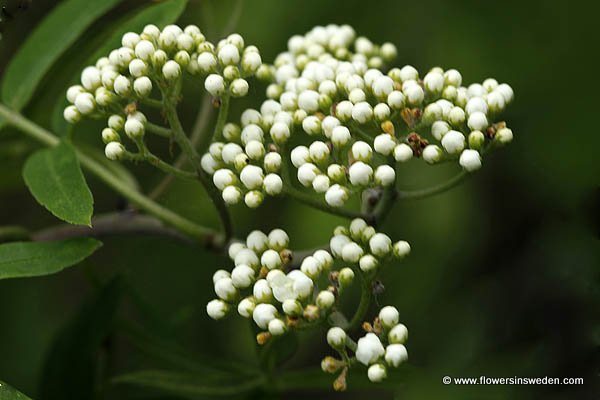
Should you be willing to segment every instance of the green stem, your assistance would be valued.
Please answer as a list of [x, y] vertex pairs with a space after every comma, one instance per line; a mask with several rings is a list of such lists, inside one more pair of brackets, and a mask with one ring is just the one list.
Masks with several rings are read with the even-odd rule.
[[[141, 193], [135, 190], [111, 173], [101, 164], [79, 150], [75, 150], [82, 166], [113, 189], [139, 208], [156, 217], [171, 226], [205, 244], [210, 245], [223, 246], [223, 241], [213, 230], [196, 224], [153, 201]], [[56, 146], [61, 140], [48, 131], [24, 117], [20, 114], [0, 104], [0, 116], [4, 118], [6, 122], [33, 138], [48, 146]]]
[[162, 103], [160, 100], [156, 99], [146, 98], [144, 98], [139, 100], [142, 104], [159, 109], [161, 109], [163, 104]]
[[371, 298], [371, 282], [367, 279], [361, 274], [359, 274], [362, 280], [361, 295], [358, 306], [355, 313], [350, 321], [349, 325], [348, 330], [352, 330], [356, 328], [363, 322], [369, 306]]
[[198, 176], [197, 173], [183, 170], [175, 167], [168, 163], [162, 160], [153, 154], [148, 153], [145, 158], [147, 162], [161, 170], [166, 173], [171, 174], [182, 179], [197, 179]]
[[342, 208], [333, 207], [322, 201], [315, 199], [311, 196], [303, 192], [292, 187], [288, 184], [284, 184], [283, 191], [286, 195], [292, 198], [313, 208], [321, 210], [331, 214], [350, 219], [359, 218], [365, 217], [359, 212], [349, 210]]
[[470, 173], [463, 171], [454, 176], [449, 180], [445, 182], [432, 187], [420, 190], [410, 191], [398, 191], [397, 196], [398, 200], [410, 200], [421, 199], [435, 195], [446, 191], [460, 184]]
[[2, 226], [0, 229], [0, 243], [12, 241], [23, 240], [30, 240], [30, 234], [27, 229], [19, 226]]
[[162, 137], [171, 138], [172, 136], [172, 132], [171, 130], [149, 122], [147, 122], [146, 125], [146, 130], [151, 133], [155, 134]]
[[230, 97], [227, 93], [220, 98], [221, 103], [220, 105], [216, 123], [212, 135], [205, 135], [200, 137], [198, 141], [197, 147], [200, 153], [204, 153], [208, 148], [212, 140], [219, 140], [222, 136], [222, 132], [228, 116], [229, 111]]

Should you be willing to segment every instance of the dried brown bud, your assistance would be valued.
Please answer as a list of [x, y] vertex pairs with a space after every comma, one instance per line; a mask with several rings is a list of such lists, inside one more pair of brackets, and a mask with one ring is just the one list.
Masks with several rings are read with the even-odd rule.
[[369, 333], [373, 332], [373, 325], [372, 327], [371, 323], [365, 321], [362, 325], [362, 329], [366, 332]]
[[263, 345], [267, 343], [270, 339], [271, 338], [271, 334], [268, 332], [260, 332], [262, 333], [258, 333], [256, 337], [257, 342], [259, 345]]
[[390, 121], [388, 120], [381, 123], [381, 127], [382, 131], [389, 134], [393, 136], [395, 135], [395, 129], [394, 124]]
[[347, 389], [346, 376], [348, 371], [348, 367], [345, 367], [340, 374], [333, 383], [333, 387], [335, 391], [340, 391], [338, 392], [344, 391]]
[[308, 305], [304, 310], [303, 317], [309, 321], [313, 321], [318, 319], [320, 315], [320, 311], [318, 307], [315, 305]]

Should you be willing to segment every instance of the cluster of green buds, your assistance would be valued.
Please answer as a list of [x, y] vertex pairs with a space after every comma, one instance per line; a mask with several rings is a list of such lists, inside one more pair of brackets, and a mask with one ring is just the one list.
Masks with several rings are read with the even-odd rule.
[[[150, 123], [146, 115], [141, 111], [143, 107], [163, 108], [165, 99], [169, 97], [178, 99], [185, 73], [195, 78], [203, 78], [206, 90], [215, 97], [226, 95], [236, 97], [246, 96], [249, 86], [246, 79], [254, 75], [262, 64], [260, 53], [255, 46], [245, 46], [244, 39], [238, 34], [232, 34], [215, 45], [208, 41], [197, 26], [189, 25], [183, 29], [176, 25], [169, 25], [160, 30], [156, 25], [147, 25], [140, 34], [130, 32], [123, 35], [121, 47], [110, 52], [108, 56], [99, 58], [95, 65], [86, 67], [81, 74], [81, 84], [68, 88], [66, 97], [70, 104], [64, 111], [64, 118], [70, 123], [77, 123], [83, 117], [98, 119], [108, 118], [108, 125], [102, 132], [102, 139], [105, 144], [105, 154], [110, 159], [146, 160], [160, 167], [167, 165], [149, 152], [144, 141], [145, 132], [171, 138], [169, 129]], [[137, 146], [137, 153], [127, 151], [121, 137], [123, 133]], [[163, 96], [159, 100], [153, 96]]]
[[[386, 378], [388, 368], [397, 368], [409, 358], [405, 344], [408, 338], [408, 330], [406, 326], [399, 322], [399, 312], [394, 306], [385, 306], [380, 311], [377, 317], [372, 322], [364, 322], [362, 327], [366, 334], [359, 338], [357, 342], [351, 339], [341, 327], [331, 327], [327, 334], [327, 343], [338, 352], [340, 360], [328, 355], [322, 360], [321, 367], [324, 372], [333, 373], [341, 372], [335, 380], [332, 386], [338, 391], [346, 389], [346, 376], [349, 368], [357, 362], [367, 367], [367, 375], [369, 380], [375, 383], [380, 382]], [[353, 352], [354, 356], [350, 356], [349, 352]]]

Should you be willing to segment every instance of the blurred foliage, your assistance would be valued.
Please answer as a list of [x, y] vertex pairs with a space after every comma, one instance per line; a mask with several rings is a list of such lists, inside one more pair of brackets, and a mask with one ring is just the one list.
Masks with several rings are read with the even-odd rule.
[[[319, 24], [347, 23], [376, 42], [388, 40], [399, 46], [398, 64], [411, 64], [423, 71], [435, 65], [458, 68], [467, 82], [493, 77], [511, 84], [517, 97], [504, 116], [516, 134], [514, 143], [484, 160], [484, 169], [456, 190], [426, 200], [398, 204], [383, 227], [386, 234], [411, 241], [413, 253], [402, 265], [384, 271], [383, 280], [391, 288], [377, 299], [379, 305], [396, 304], [410, 332], [409, 350], [412, 369], [389, 380], [402, 383], [392, 396], [396, 399], [593, 399], [600, 393], [600, 248], [598, 240], [598, 191], [600, 135], [595, 132], [594, 26], [597, 13], [592, 2], [433, 0], [425, 2], [385, 1], [247, 0], [237, 30], [260, 49], [267, 62], [286, 47], [287, 38]], [[101, 347], [101, 370], [79, 370], [80, 374], [99, 373], [103, 378], [135, 371], [187, 368], [210, 382], [208, 369], [232, 367], [219, 364], [227, 359], [251, 371], [259, 362], [250, 325], [239, 317], [217, 323], [208, 319], [203, 308], [212, 295], [211, 273], [228, 262], [223, 258], [186, 244], [158, 238], [116, 237], [105, 240], [103, 249], [79, 266], [45, 278], [0, 281], [0, 378], [33, 398], [85, 398], [48, 391], [48, 381], [89, 362]], [[90, 26], [45, 77], [24, 113], [44, 126], [52, 126], [54, 110], [63, 104], [64, 91], [98, 49], [126, 19], [136, 15], [148, 1], [126, 0]], [[26, 158], [38, 146], [8, 127], [0, 132], [0, 225], [22, 225], [35, 230], [58, 222], [28, 194], [20, 174]], [[339, 219], [294, 203], [271, 200], [257, 211], [234, 209], [238, 234], [280, 226], [288, 231], [297, 250], [323, 244]], [[2, 22], [3, 36], [0, 42], [0, 74], [22, 42], [57, 2], [49, 0], [33, 0], [29, 8]], [[584, 386], [444, 386], [442, 376], [522, 376], [585, 377]], [[83, 334], [76, 333], [82, 317], [119, 324], [108, 317], [111, 311], [93, 307], [98, 287], [120, 274], [124, 293], [118, 315], [129, 323], [110, 336], [105, 325]], [[178, 183], [160, 202], [204, 224], [217, 227], [218, 221], [201, 189], [189, 183]], [[233, 0], [191, 0], [179, 23], [197, 23], [211, 40], [225, 26], [234, 6]], [[323, 332], [301, 333], [296, 356], [283, 364], [283, 369], [314, 368], [328, 351]], [[349, 381], [349, 393], [335, 394], [326, 389], [332, 378], [323, 374], [306, 391], [293, 384], [283, 398], [363, 398], [381, 390]], [[409, 163], [399, 180], [406, 189], [425, 187], [452, 175], [451, 167]], [[92, 393], [114, 399], [159, 398], [128, 385], [113, 385], [106, 381]], [[88, 177], [95, 199], [96, 212], [114, 211], [123, 202], [98, 182]], [[74, 133], [77, 143], [100, 146], [99, 123], [88, 122], [78, 125]], [[201, 84], [186, 85], [183, 119], [188, 126], [195, 116]], [[132, 168], [146, 191], [162, 178], [148, 168]], [[262, 97], [264, 86], [251, 85], [251, 96], [235, 103], [233, 118], [245, 107]], [[59, 350], [80, 358], [80, 364], [50, 367]], [[245, 398], [261, 399], [278, 398], [273, 394], [260, 392]], [[85, 380], [72, 376], [73, 384], [82, 384]], [[1, 1], [12, 8], [17, 1]], [[380, 398], [392, 398], [388, 390]]]

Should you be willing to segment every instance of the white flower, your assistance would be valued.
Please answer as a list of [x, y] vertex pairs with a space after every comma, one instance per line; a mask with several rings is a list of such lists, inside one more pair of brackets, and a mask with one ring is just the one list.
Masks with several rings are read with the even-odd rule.
[[244, 201], [246, 205], [250, 208], [255, 208], [259, 207], [262, 203], [264, 199], [264, 197], [261, 191], [255, 190], [250, 190], [244, 197]]
[[354, 242], [346, 243], [342, 248], [341, 255], [343, 260], [347, 262], [353, 263], [357, 263], [364, 253], [364, 250], [358, 244]]
[[70, 103], [74, 103], [77, 96], [78, 95], [82, 93], [85, 93], [85, 89], [82, 86], [78, 85], [74, 85], [74, 86], [69, 87], [66, 93], [66, 97], [67, 99]]
[[133, 139], [138, 139], [144, 136], [145, 129], [144, 124], [135, 118], [128, 118], [124, 125], [124, 129], [127, 136]]
[[321, 272], [321, 266], [319, 262], [312, 256], [308, 256], [302, 261], [300, 269], [302, 272], [312, 279], [318, 277]]
[[352, 113], [352, 118], [359, 123], [363, 124], [371, 120], [373, 116], [373, 110], [370, 104], [366, 102], [360, 102], [353, 106]]
[[446, 151], [450, 154], [457, 154], [461, 152], [465, 147], [465, 138], [462, 133], [457, 131], [451, 130], [444, 135], [441, 141], [442, 145]]
[[140, 59], [133, 59], [129, 64], [128, 68], [130, 73], [133, 77], [140, 77], [145, 75], [147, 71], [147, 64], [143, 61]]
[[405, 143], [401, 143], [394, 147], [394, 152], [393, 150], [394, 158], [395, 160], [399, 162], [405, 162], [411, 159], [413, 155], [413, 151], [411, 147]]
[[302, 125], [303, 129], [307, 134], [311, 135], [315, 135], [320, 133], [321, 131], [321, 122], [318, 117], [314, 116], [309, 116], [303, 120]]
[[239, 78], [238, 79], [234, 79], [230, 85], [230, 90], [231, 94], [235, 97], [241, 97], [245, 96], [248, 92], [249, 88], [249, 84], [248, 83], [245, 79]]
[[495, 140], [502, 144], [506, 144], [512, 141], [513, 137], [513, 133], [511, 129], [507, 128], [500, 128], [496, 133]]
[[372, 254], [378, 257], [383, 257], [390, 253], [392, 249], [392, 242], [390, 238], [386, 235], [382, 233], [377, 233], [373, 235], [369, 241], [369, 246]]
[[301, 271], [295, 270], [286, 275], [279, 270], [271, 270], [267, 276], [267, 280], [272, 289], [273, 295], [278, 302], [283, 302], [286, 300], [296, 300], [299, 298], [306, 298], [312, 293], [313, 285], [313, 281]]
[[264, 169], [268, 172], [275, 172], [280, 170], [282, 161], [281, 155], [278, 153], [273, 151], [266, 154], [263, 161]]
[[181, 68], [179, 64], [175, 61], [173, 60], [169, 60], [163, 65], [162, 70], [163, 76], [168, 80], [174, 80], [178, 78], [181, 74]]
[[346, 178], [346, 172], [345, 168], [338, 164], [332, 164], [328, 166], [327, 171], [327, 175], [330, 179], [331, 181], [341, 183], [345, 182]]
[[330, 248], [332, 252], [335, 257], [341, 257], [342, 255], [342, 250], [345, 245], [349, 243], [351, 243], [351, 239], [349, 237], [339, 234], [341, 235], [334, 235], [330, 240]]
[[226, 315], [229, 310], [229, 305], [222, 300], [214, 299], [207, 304], [206, 309], [207, 313], [212, 319], [217, 320], [222, 319]]
[[390, 343], [395, 344], [403, 344], [407, 341], [408, 337], [408, 330], [405, 325], [401, 324], [398, 324], [392, 328], [388, 334], [388, 339]]
[[349, 228], [350, 236], [356, 240], [360, 240], [363, 230], [368, 226], [365, 220], [361, 218], [356, 218], [351, 221]]
[[380, 165], [375, 171], [374, 175], [376, 184], [386, 187], [392, 185], [395, 181], [395, 169], [388, 165]]
[[253, 140], [263, 142], [264, 133], [262, 129], [258, 125], [254, 124], [249, 124], [244, 127], [241, 133], [241, 140], [243, 144], [247, 144], [249, 142]]
[[335, 296], [332, 292], [327, 290], [324, 290], [318, 293], [316, 300], [316, 303], [319, 308], [326, 310], [332, 307], [335, 302]]
[[317, 163], [322, 163], [328, 159], [330, 152], [329, 147], [324, 142], [320, 141], [314, 141], [309, 147], [309, 154], [312, 160]]
[[126, 96], [130, 93], [131, 89], [131, 84], [130, 80], [126, 77], [122, 75], [120, 75], [116, 77], [114, 81], [113, 88], [116, 93], [121, 96]]
[[449, 123], [454, 126], [456, 127], [460, 127], [464, 122], [466, 118], [465, 112], [462, 108], [455, 106], [449, 112], [447, 118]]
[[423, 158], [427, 163], [432, 164], [439, 162], [442, 158], [443, 154], [441, 149], [436, 145], [427, 145], [424, 150], [422, 154]]
[[312, 295], [313, 289], [313, 281], [305, 274], [301, 271], [297, 270], [292, 270], [287, 276], [293, 280], [293, 291], [299, 298], [303, 299], [307, 298]]
[[330, 185], [330, 180], [328, 176], [324, 175], [321, 174], [316, 176], [312, 183], [313, 189], [318, 193], [324, 193], [329, 189]]
[[309, 149], [305, 146], [297, 146], [292, 150], [290, 154], [290, 158], [292, 163], [296, 168], [300, 168], [304, 164], [310, 162], [310, 156]]
[[113, 160], [118, 160], [122, 158], [125, 153], [125, 149], [123, 145], [121, 143], [115, 142], [109, 142], [105, 147], [105, 154], [108, 159]]
[[282, 308], [285, 314], [287, 315], [294, 316], [298, 316], [302, 314], [303, 309], [301, 304], [299, 301], [291, 299], [287, 299], [289, 300], [285, 300], [282, 304]]
[[277, 310], [273, 305], [269, 304], [261, 303], [256, 306], [254, 310], [252, 315], [254, 320], [258, 327], [262, 329], [267, 329], [270, 322], [276, 318]]
[[260, 279], [255, 282], [253, 289], [253, 295], [259, 303], [269, 302], [272, 297], [272, 291], [270, 286], [266, 279]]
[[280, 268], [282, 264], [281, 258], [278, 252], [272, 249], [268, 249], [262, 254], [261, 259], [261, 265], [265, 267], [270, 270]]
[[420, 85], [414, 84], [415, 85], [410, 85], [405, 89], [403, 89], [408, 104], [415, 106], [419, 105], [423, 102], [424, 98], [424, 92]]
[[357, 347], [355, 354], [358, 361], [367, 366], [375, 362], [385, 354], [385, 350], [379, 338], [373, 333], [367, 333], [366, 335], [358, 340]]
[[152, 84], [151, 80], [147, 77], [143, 76], [138, 78], [134, 81], [133, 87], [135, 92], [138, 96], [143, 98], [149, 96], [152, 90]]
[[218, 161], [213, 158], [211, 154], [207, 153], [202, 156], [201, 161], [201, 166], [203, 170], [209, 174], [213, 174], [218, 167], [219, 167], [219, 165]]
[[387, 102], [392, 109], [397, 110], [404, 108], [405, 102], [405, 97], [403, 93], [399, 91], [395, 90], [389, 94], [387, 98]]
[[362, 161], [358, 161], [350, 166], [349, 171], [349, 178], [351, 183], [356, 186], [366, 186], [370, 183], [373, 174], [373, 170], [370, 165], [366, 164]]
[[468, 149], [462, 152], [459, 159], [459, 163], [466, 171], [471, 172], [480, 169], [482, 165], [480, 153], [476, 150]]
[[251, 190], [256, 189], [261, 187], [263, 183], [263, 171], [260, 167], [252, 165], [246, 165], [242, 170], [240, 174], [240, 179], [247, 188]]
[[405, 346], [401, 344], [391, 344], [386, 347], [385, 358], [386, 363], [391, 366], [397, 367], [401, 364], [408, 359], [407, 351]]
[[495, 90], [501, 94], [504, 98], [506, 103], [510, 103], [513, 99], [514, 95], [513, 89], [507, 84], [503, 83], [498, 86]]
[[95, 67], [90, 66], [85, 68], [82, 72], [81, 77], [81, 82], [83, 87], [89, 91], [93, 91], [101, 85], [101, 74], [99, 69]]
[[233, 301], [237, 295], [237, 290], [233, 283], [233, 279], [225, 277], [217, 281], [214, 285], [214, 290], [218, 297], [224, 300], [229, 301]]
[[367, 143], [363, 141], [356, 141], [352, 146], [351, 150], [353, 156], [356, 160], [365, 162], [369, 162], [372, 156], [372, 150], [371, 146]]
[[434, 71], [425, 75], [423, 82], [425, 89], [429, 92], [438, 94], [442, 92], [444, 85], [444, 78], [442, 74], [438, 72]]
[[233, 284], [236, 288], [242, 289], [248, 287], [254, 282], [255, 274], [254, 270], [248, 266], [243, 264], [237, 266], [232, 270], [231, 277]]
[[319, 97], [319, 93], [313, 90], [306, 90], [301, 92], [298, 98], [298, 107], [299, 107], [308, 113], [313, 113], [319, 110], [319, 102], [318, 104]]
[[378, 121], [382, 121], [386, 120], [390, 117], [391, 113], [391, 111], [388, 105], [384, 103], [378, 103], [374, 108], [374, 115], [376, 120]]
[[135, 56], [144, 61], [149, 61], [151, 57], [154, 53], [156, 49], [155, 48], [152, 42], [151, 42], [147, 40], [141, 40], [136, 44], [135, 49]]
[[225, 90], [225, 85], [224, 80], [222, 76], [217, 74], [211, 74], [206, 77], [204, 85], [206, 90], [213, 96], [219, 96], [223, 94]]
[[373, 94], [377, 97], [381, 99], [385, 99], [394, 89], [394, 81], [388, 76], [381, 76], [376, 78], [372, 86]]
[[399, 258], [403, 258], [409, 254], [411, 249], [410, 244], [406, 241], [401, 240], [401, 241], [396, 242], [393, 247], [393, 252], [395, 257]]
[[232, 171], [227, 169], [218, 169], [213, 175], [213, 183], [218, 189], [222, 191], [227, 186], [232, 185], [236, 182], [236, 178]]
[[243, 56], [242, 55], [242, 60], [241, 64], [244, 71], [248, 73], [254, 74], [262, 64], [262, 60], [260, 54], [257, 52], [245, 52]]
[[336, 207], [341, 207], [345, 202], [348, 198], [349, 194], [348, 195], [348, 190], [344, 187], [338, 184], [334, 184], [329, 188], [325, 194], [325, 199], [327, 203], [331, 206]]
[[236, 186], [231, 185], [226, 187], [222, 190], [222, 197], [225, 203], [231, 205], [238, 204], [242, 197], [242, 193], [240, 189]]
[[494, 113], [497, 113], [503, 110], [505, 106], [505, 99], [500, 92], [496, 91], [489, 93], [486, 99], [486, 102], [490, 111]]
[[376, 383], [383, 381], [387, 376], [386, 367], [382, 364], [374, 364], [368, 368], [367, 374], [370, 381]]
[[321, 122], [321, 127], [323, 131], [323, 133], [327, 138], [331, 138], [333, 130], [333, 129], [341, 124], [339, 120], [335, 117], [331, 116], [326, 116]]
[[267, 248], [268, 244], [268, 238], [266, 234], [259, 230], [254, 230], [247, 235], [246, 242], [246, 246], [250, 249], [256, 253], [261, 253]]
[[317, 250], [313, 255], [314, 259], [316, 259], [319, 264], [321, 269], [326, 271], [330, 269], [333, 264], [333, 259], [331, 255], [328, 251], [324, 250]]
[[262, 160], [264, 156], [265, 152], [265, 149], [263, 143], [257, 140], [252, 140], [248, 142], [247, 143], [245, 147], [245, 152], [250, 159], [255, 160]]
[[213, 275], [212, 279], [214, 284], [221, 279], [230, 277], [230, 273], [227, 271], [223, 269], [219, 269], [221, 270], [217, 270]]
[[239, 314], [244, 317], [247, 318], [251, 317], [254, 310], [256, 306], [256, 304], [253, 298], [252, 297], [248, 297], [241, 300], [238, 305], [237, 308]]
[[354, 273], [352, 269], [348, 267], [344, 267], [346, 268], [342, 268], [339, 272], [338, 280], [340, 287], [349, 287], [352, 282], [354, 278]]
[[301, 165], [298, 169], [297, 173], [297, 177], [299, 181], [302, 185], [307, 187], [312, 185], [313, 181], [320, 172], [314, 164], [310, 163], [306, 163]]
[[338, 327], [333, 327], [328, 330], [327, 335], [327, 342], [331, 347], [340, 349], [345, 346], [347, 337], [346, 332], [342, 328]]
[[379, 314], [379, 318], [384, 327], [389, 329], [393, 327], [398, 324], [399, 318], [399, 312], [395, 307], [391, 306], [385, 306], [380, 310]]
[[236, 266], [241, 265], [247, 265], [254, 268], [259, 265], [259, 261], [258, 257], [254, 251], [250, 249], [246, 248], [242, 248], [237, 251], [234, 258], [234, 263]]
[[237, 47], [231, 44], [226, 44], [219, 50], [218, 55], [219, 61], [224, 65], [233, 65], [239, 63], [240, 57], [239, 51]]
[[110, 128], [104, 128], [102, 131], [102, 139], [105, 144], [107, 144], [111, 142], [120, 142], [120, 138], [119, 135], [114, 129]]
[[236, 255], [242, 250], [246, 248], [245, 244], [241, 242], [237, 241], [235, 241], [229, 245], [228, 250], [228, 256], [229, 256], [231, 260], [235, 260]]
[[444, 74], [445, 83], [452, 86], [457, 87], [461, 86], [462, 82], [462, 77], [460, 73], [460, 72], [455, 69], [448, 69]]
[[345, 100], [338, 103], [335, 109], [336, 115], [337, 118], [341, 121], [345, 122], [349, 120], [353, 117], [352, 116], [354, 105], [349, 101]]
[[432, 124], [431, 131], [433, 137], [438, 140], [441, 140], [446, 133], [450, 131], [450, 126], [444, 121], [437, 121]]
[[342, 147], [346, 145], [350, 141], [351, 137], [350, 131], [347, 127], [339, 125], [332, 129], [331, 140], [334, 146], [338, 147]]
[[481, 112], [485, 114], [487, 113], [488, 109], [486, 101], [481, 97], [474, 97], [470, 99], [469, 99], [465, 107], [465, 111], [470, 115], [471, 115], [476, 112]]
[[269, 322], [268, 327], [269, 333], [274, 336], [278, 336], [284, 334], [287, 329], [287, 328], [284, 322], [280, 319], [275, 318], [277, 319], [273, 319]]
[[91, 114], [95, 109], [96, 105], [94, 97], [92, 94], [85, 92], [77, 95], [74, 104], [77, 109], [80, 113], [84, 115]]
[[72, 124], [79, 122], [81, 118], [81, 114], [77, 108], [75, 108], [77, 107], [72, 105], [66, 107], [63, 113], [63, 116], [66, 121]]
[[369, 254], [362, 256], [359, 261], [359, 266], [362, 271], [367, 273], [376, 269], [378, 265], [378, 261], [377, 260], [373, 255]]
[[413, 67], [409, 65], [405, 65], [399, 72], [399, 76], [400, 78], [403, 82], [409, 80], [414, 80], [418, 79], [418, 71]]
[[243, 149], [238, 144], [234, 143], [228, 143], [223, 146], [221, 153], [221, 157], [223, 161], [227, 164], [233, 164], [234, 161], [237, 155], [243, 153]]
[[374, 141], [374, 145], [375, 151], [386, 156], [390, 154], [395, 149], [396, 143], [393, 137], [387, 133], [383, 133], [375, 137]]
[[274, 173], [269, 173], [271, 174], [266, 175], [263, 181], [263, 186], [266, 193], [272, 196], [277, 195], [281, 193], [283, 188], [283, 182], [280, 176]]
[[268, 243], [269, 247], [275, 250], [280, 251], [286, 248], [289, 244], [289, 237], [285, 231], [281, 229], [274, 229], [269, 233], [268, 238]]
[[217, 65], [217, 60], [214, 54], [210, 52], [204, 52], [199, 54], [198, 59], [197, 57], [198, 66], [203, 73], [206, 73], [214, 71]]
[[471, 114], [468, 119], [467, 125], [468, 125], [470, 129], [482, 131], [486, 129], [488, 125], [488, 121], [486, 115], [482, 112], [478, 111]]

